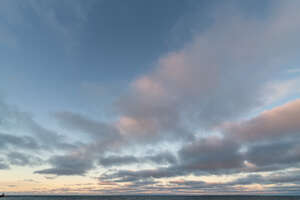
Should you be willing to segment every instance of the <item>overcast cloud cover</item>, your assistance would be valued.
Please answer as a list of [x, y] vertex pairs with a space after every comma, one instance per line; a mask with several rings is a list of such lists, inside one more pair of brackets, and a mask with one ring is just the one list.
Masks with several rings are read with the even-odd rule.
[[[299, 94], [300, 2], [296, 0], [262, 1], [155, 1], [92, 1], [71, 0], [59, 1], [11, 1], [5, 0], [0, 2], [0, 52], [2, 56], [0, 71], [0, 173], [0, 190], [21, 194], [43, 193], [126, 194], [148, 193], [197, 194], [259, 194], [263, 193], [300, 194], [300, 98]], [[29, 184], [28, 188], [21, 188], [20, 178]], [[13, 183], [16, 187], [7, 187], [8, 183]]]

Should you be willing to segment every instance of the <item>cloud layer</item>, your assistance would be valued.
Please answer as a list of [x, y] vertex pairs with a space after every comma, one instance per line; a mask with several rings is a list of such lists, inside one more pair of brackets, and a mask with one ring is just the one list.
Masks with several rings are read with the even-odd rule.
[[[204, 30], [196, 31], [193, 38], [181, 48], [165, 54], [154, 63], [152, 70], [139, 76], [129, 84], [128, 88], [114, 104], [114, 116], [110, 119], [103, 120], [69, 110], [55, 112], [52, 116], [60, 128], [52, 129], [42, 126], [29, 112], [23, 112], [0, 99], [0, 170], [7, 170], [15, 166], [34, 166], [35, 175], [45, 176], [49, 175], [60, 176], [88, 176], [92, 171], [103, 192], [112, 193], [115, 188], [124, 193], [145, 193], [151, 191], [158, 193], [174, 192], [191, 193], [238, 193], [244, 191], [249, 193], [263, 191], [270, 193], [287, 189], [293, 194], [300, 185], [299, 171], [300, 161], [300, 101], [299, 97], [287, 98], [286, 103], [278, 102], [273, 93], [277, 90], [269, 85], [279, 80], [289, 62], [297, 62], [300, 43], [298, 37], [300, 30], [299, 1], [275, 2], [265, 16], [249, 16], [242, 12], [238, 6], [230, 5], [218, 7], [209, 15], [213, 22]], [[43, 15], [43, 6], [32, 0], [32, 8], [62, 34], [68, 35], [69, 31], [49, 10]], [[226, 181], [201, 180], [216, 176], [231, 177]], [[87, 16], [81, 15], [79, 21], [84, 21]], [[89, 191], [101, 191], [89, 187]], [[274, 104], [269, 105], [271, 96]], [[74, 7], [75, 12], [81, 12]]]

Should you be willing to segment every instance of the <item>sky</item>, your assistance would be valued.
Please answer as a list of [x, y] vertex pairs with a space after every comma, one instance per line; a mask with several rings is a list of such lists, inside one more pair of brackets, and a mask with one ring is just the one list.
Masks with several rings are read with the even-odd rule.
[[95, 195], [138, 194], [300, 194], [300, 39], [300, 2], [296, 0], [254, 0], [248, 1], [182, 0], [53, 0], [49, 1], [29, 0], [1, 0], [0, 5], [0, 192], [11, 194], [87, 194]]

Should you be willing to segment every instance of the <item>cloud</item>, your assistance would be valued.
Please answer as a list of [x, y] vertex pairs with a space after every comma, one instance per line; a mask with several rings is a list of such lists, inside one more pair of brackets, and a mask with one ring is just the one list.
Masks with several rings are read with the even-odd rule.
[[298, 174], [299, 172], [298, 170], [294, 170], [292, 171], [284, 172], [280, 172], [272, 173], [267, 175], [251, 174], [241, 178], [225, 183], [222, 184], [230, 186], [241, 185], [260, 184], [265, 185], [273, 185], [273, 184], [277, 185], [286, 183], [289, 184], [299, 184], [300, 182], [300, 178]]
[[0, 133], [0, 149], [5, 149], [11, 147], [11, 146], [24, 149], [39, 149], [40, 147], [36, 140], [29, 136], [16, 136], [8, 134]]
[[[266, 97], [270, 97], [270, 91], [276, 91], [276, 100], [295, 90], [298, 83], [296, 79], [275, 87], [270, 90], [265, 90], [273, 80], [286, 66], [286, 59], [292, 62], [298, 59], [294, 52], [299, 48], [300, 16], [298, 12], [299, 2], [279, 3], [272, 7], [272, 12], [263, 17], [245, 16], [235, 9], [230, 9], [212, 14], [212, 23], [181, 48], [166, 54], [157, 60], [152, 71], [142, 75], [131, 82], [127, 91], [117, 102], [117, 119], [106, 122], [94, 119], [87, 116], [69, 111], [57, 112], [53, 115], [58, 123], [68, 134], [64, 135], [40, 125], [30, 113], [22, 112], [0, 100], [0, 151], [5, 153], [5, 160], [0, 160], [0, 169], [8, 169], [10, 165], [36, 165], [47, 162], [49, 167], [34, 171], [38, 174], [61, 176], [84, 175], [97, 167], [104, 167], [106, 171], [98, 177], [103, 185], [125, 186], [120, 190], [130, 192], [136, 191], [143, 192], [151, 190], [161, 192], [171, 191], [210, 192], [237, 192], [239, 187], [256, 184], [267, 185], [275, 184], [278, 190], [288, 188], [287, 183], [299, 184], [298, 172], [276, 175], [274, 171], [287, 170], [299, 167], [300, 100], [294, 100], [261, 113], [251, 119], [239, 121], [254, 109], [269, 103]], [[59, 15], [50, 4], [31, 1], [32, 7], [38, 16], [58, 33], [68, 36], [72, 27], [65, 27], [65, 22], [60, 21]], [[216, 175], [243, 174], [251, 175], [223, 183], [188, 180], [167, 182], [165, 178], [172, 179], [189, 175], [199, 176], [212, 174]], [[139, 150], [145, 149], [145, 145], [151, 146], [155, 153], [128, 154], [133, 147]], [[45, 151], [50, 152], [50, 157], [40, 161], [38, 154]], [[79, 134], [86, 142], [73, 142], [74, 134]], [[78, 9], [78, 19], [84, 21], [86, 16]], [[93, 84], [82, 85], [90, 89], [99, 90]], [[146, 164], [139, 169], [128, 165]], [[260, 175], [262, 171], [271, 175]], [[269, 191], [277, 189], [269, 187]]]
[[[295, 191], [295, 189], [299, 184], [299, 179], [298, 172], [300, 172], [296, 170], [285, 172], [277, 172], [271, 173], [267, 175], [253, 174], [249, 174], [242, 177], [238, 178], [228, 181], [213, 181], [193, 180], [189, 180], [188, 178], [182, 179], [165, 180], [165, 183], [163, 184], [157, 179], [152, 178], [157, 177], [154, 172], [150, 173], [150, 169], [149, 171], [143, 171], [143, 173], [138, 173], [140, 176], [136, 178], [131, 177], [131, 179], [128, 179], [131, 173], [127, 171], [120, 173], [121, 178], [121, 174], [125, 175], [124, 182], [129, 181], [128, 184], [123, 184], [122, 192], [128, 193], [132, 192], [137, 193], [141, 193], [145, 192], [150, 191], [155, 194], [158, 193], [168, 192], [172, 192], [172, 194], [188, 194], [199, 194], [203, 193], [208, 194], [236, 194], [243, 193], [247, 192], [249, 194], [254, 193], [252, 194], [263, 193], [268, 194], [281, 192], [285, 189], [288, 191]], [[147, 173], [151, 174], [153, 177], [144, 180], [142, 175]]]
[[175, 164], [177, 161], [177, 159], [172, 153], [168, 152], [160, 152], [157, 154], [153, 155], [149, 155], [138, 157], [130, 155], [119, 156], [113, 155], [100, 158], [99, 163], [101, 165], [106, 167], [117, 166], [134, 164], [145, 163], [157, 164], [161, 165], [166, 164]]
[[298, 122], [300, 115], [300, 100], [298, 99], [287, 103], [283, 105], [264, 112], [252, 119], [240, 122], [241, 123], [234, 123], [225, 125], [225, 133], [233, 136], [231, 137], [237, 139], [248, 142], [255, 141], [268, 140], [278, 138], [284, 139], [282, 138], [297, 136], [300, 130], [300, 126]]
[[12, 144], [22, 146], [20, 147], [33, 148], [35, 149], [43, 147], [43, 149], [59, 148], [60, 149], [70, 149], [76, 147], [76, 145], [71, 144], [65, 141], [66, 137], [52, 130], [45, 128], [35, 121], [30, 113], [21, 111], [16, 107], [8, 104], [0, 97], [0, 128], [6, 132], [1, 134], [0, 135], [1, 139], [0, 144], [2, 141], [4, 146], [8, 141]]
[[[282, 165], [286, 161], [297, 163], [297, 148], [293, 145], [289, 148], [282, 148], [289, 143], [284, 140], [295, 136], [298, 132], [298, 101], [267, 111], [252, 119], [240, 122], [224, 123], [230, 121], [237, 121], [255, 108], [265, 105], [267, 96], [271, 95], [266, 88], [278, 73], [284, 70], [284, 60], [293, 60], [298, 59], [293, 52], [298, 48], [299, 21], [293, 20], [300, 18], [297, 11], [298, 3], [292, 2], [283, 4], [279, 3], [273, 6], [267, 17], [246, 17], [235, 8], [216, 13], [212, 16], [213, 22], [207, 29], [195, 35], [193, 39], [182, 48], [169, 53], [157, 60], [153, 70], [139, 77], [130, 84], [128, 92], [121, 97], [117, 103], [120, 118], [115, 122], [103, 123], [72, 112], [60, 112], [55, 115], [61, 125], [71, 131], [78, 131], [93, 139], [91, 143], [84, 147], [86, 152], [90, 152], [89, 159], [100, 159], [99, 164], [108, 167], [134, 164], [146, 160], [151, 161], [159, 165], [165, 163], [169, 165], [152, 169], [130, 170], [122, 170], [104, 174], [101, 178], [105, 180], [128, 181], [134, 181], [141, 179], [171, 177], [190, 174], [209, 174], [236, 173], [245, 171], [274, 170], [276, 165]], [[125, 149], [127, 144], [142, 146], [141, 144], [157, 144], [164, 141], [177, 142], [181, 144], [177, 157], [173, 155], [158, 157], [138, 157], [131, 155], [106, 156], [112, 151], [120, 152]], [[278, 147], [277, 152], [283, 156], [275, 163], [268, 157], [273, 149]], [[221, 136], [211, 136], [210, 133], [217, 129]], [[261, 157], [257, 156], [257, 149], [265, 150]], [[278, 143], [271, 140], [278, 137]], [[259, 143], [266, 139], [266, 143]], [[245, 153], [242, 148], [248, 149]], [[284, 165], [288, 168], [292, 165]]]
[[243, 167], [243, 155], [239, 151], [240, 145], [234, 141], [225, 139], [222, 139], [218, 137], [210, 137], [198, 140], [190, 144], [183, 146], [181, 150], [179, 151], [179, 155], [182, 167], [184, 170], [201, 171], [207, 171], [212, 173], [217, 172], [222, 173], [222, 170], [229, 170]]
[[[122, 170], [102, 175], [100, 178], [102, 180], [111, 180], [124, 182], [142, 180], [146, 180], [150, 178], [159, 178], [174, 177], [186, 175], [191, 174], [206, 174], [213, 173], [211, 174], [233, 173], [239, 171], [244, 167], [244, 159], [243, 155], [239, 152], [240, 146], [236, 143], [232, 141], [227, 140], [216, 137], [208, 137], [210, 138], [201, 139], [191, 143], [183, 146], [178, 153], [178, 159], [171, 155], [172, 158], [169, 166], [165, 167], [158, 167], [158, 168], [133, 171], [131, 170]], [[157, 159], [161, 156], [156, 156]]]
[[135, 182], [143, 180], [146, 180], [154, 178], [161, 178], [179, 176], [185, 174], [185, 172], [180, 172], [180, 170], [176, 171], [175, 169], [173, 170], [169, 168], [163, 167], [165, 168], [152, 169], [136, 170], [138, 171], [130, 170], [120, 170], [116, 172], [110, 173], [106, 173], [102, 174], [99, 178], [100, 181], [108, 181], [108, 180], [116, 182]]
[[81, 134], [92, 141], [87, 144], [79, 146], [85, 150], [83, 151], [89, 152], [90, 156], [97, 154], [103, 154], [110, 151], [118, 151], [123, 145], [127, 144], [127, 140], [122, 136], [117, 128], [112, 124], [106, 123], [92, 119], [83, 115], [77, 113], [69, 112], [59, 112], [55, 113], [55, 117], [60, 125], [68, 130]]
[[[300, 6], [295, 2], [283, 4], [279, 3], [273, 7], [269, 17], [264, 18], [246, 17], [237, 10], [229, 10], [232, 15], [224, 11], [213, 16], [214, 23], [206, 30], [195, 35], [194, 39], [187, 44], [181, 49], [167, 54], [158, 60], [153, 71], [144, 75], [132, 82], [128, 93], [119, 100], [118, 105], [121, 115], [118, 126], [123, 134], [150, 139], [158, 137], [172, 139], [179, 137], [193, 139], [193, 130], [198, 128], [209, 129], [229, 120], [237, 119], [253, 109], [264, 104], [266, 100], [265, 87], [275, 76], [277, 71], [283, 71], [283, 60], [293, 60], [298, 59], [293, 51], [299, 47], [296, 33], [300, 31], [300, 24], [294, 20], [300, 18], [295, 8]], [[172, 135], [177, 137], [167, 137]]]
[[120, 137], [119, 131], [113, 126], [109, 125], [109, 124], [94, 120], [82, 115], [76, 113], [68, 112], [57, 112], [59, 113], [55, 113], [55, 116], [61, 126], [68, 129], [72, 131], [77, 131], [89, 136], [94, 139], [108, 140], [112, 140]]
[[38, 165], [42, 164], [44, 161], [39, 157], [46, 152], [53, 152], [61, 150], [72, 150], [78, 147], [77, 143], [72, 144], [66, 141], [66, 137], [59, 134], [49, 129], [45, 128], [38, 123], [34, 120], [30, 113], [20, 111], [17, 107], [12, 106], [5, 103], [4, 99], [0, 98], [0, 150], [2, 155], [6, 155], [6, 164], [2, 166], [4, 167], [7, 165], [29, 166]]
[[0, 170], [7, 169], [9, 169], [10, 168], [8, 164], [6, 163], [1, 159], [0, 160]]
[[[262, 171], [271, 172], [277, 170], [287, 169], [298, 166], [300, 162], [299, 147], [299, 139], [298, 130], [294, 128], [293, 124], [297, 126], [296, 122], [298, 118], [296, 114], [297, 110], [294, 105], [298, 105], [298, 99], [285, 105], [274, 108], [269, 111], [265, 111], [262, 115], [280, 117], [280, 119], [271, 118], [266, 121], [275, 122], [279, 121], [281, 123], [275, 123], [275, 128], [271, 126], [262, 124], [262, 126], [266, 132], [252, 127], [245, 126], [250, 133], [255, 135], [255, 131], [261, 135], [254, 140], [240, 140], [245, 137], [241, 134], [245, 132], [234, 132], [233, 137], [228, 131], [222, 136], [207, 136], [183, 145], [177, 153], [177, 160], [172, 156], [177, 162], [170, 162], [167, 167], [159, 167], [152, 169], [143, 169], [135, 171], [127, 170], [114, 171], [110, 173], [100, 176], [100, 179], [126, 182], [140, 180], [146, 180], [150, 178], [166, 178], [175, 177], [193, 174], [195, 175], [220, 174], [234, 174], [244, 172], [255, 172]], [[130, 162], [134, 163], [139, 160], [134, 157]], [[261, 117], [254, 117], [256, 122]], [[263, 134], [271, 134], [270, 136]], [[264, 116], [262, 119], [265, 120]]]
[[[71, 149], [63, 155], [52, 155], [52, 157], [48, 160], [52, 167], [47, 169], [39, 170], [35, 171], [35, 173], [43, 174], [64, 175], [84, 175], [90, 170], [94, 168], [94, 163], [100, 156], [104, 155], [108, 152], [114, 152], [119, 151], [122, 146], [126, 144], [126, 142], [121, 136], [117, 128], [109, 124], [94, 120], [82, 115], [76, 113], [70, 112], [59, 112], [54, 114], [60, 125], [64, 128], [73, 132], [77, 132], [87, 139], [87, 143], [81, 143], [77, 145], [77, 148]], [[111, 162], [118, 162], [113, 159], [110, 159], [102, 162], [105, 164]]]
[[279, 168], [287, 168], [295, 166], [296, 164], [300, 162], [300, 149], [298, 146], [300, 140], [299, 139], [293, 139], [285, 141], [276, 141], [276, 140], [268, 143], [262, 144], [255, 144], [250, 146], [248, 150], [245, 154], [246, 160], [252, 163], [253, 163], [258, 170], [260, 169], [264, 170], [264, 168], [268, 168], [273, 167], [274, 169]]
[[[236, 193], [241, 192], [246, 189], [246, 191], [251, 192], [251, 189], [243, 188], [243, 187], [251, 185], [259, 184], [264, 186], [262, 190], [266, 193], [274, 191], [274, 184], [277, 188], [277, 193], [279, 188], [284, 189], [294, 189], [293, 184], [298, 185], [299, 185], [299, 176], [297, 175], [298, 171], [292, 171], [290, 172], [273, 173], [268, 175], [263, 176], [258, 174], [251, 174], [244, 177], [238, 178], [234, 180], [226, 182], [216, 182], [194, 181], [185, 180], [171, 181], [169, 182], [170, 186], [179, 189], [179, 187], [188, 191], [203, 189], [203, 190], [214, 191], [220, 193], [224, 193], [232, 191]], [[292, 184], [288, 186], [283, 184]]]
[[295, 99], [283, 105], [272, 108], [261, 113], [257, 116], [251, 119], [238, 122], [233, 122], [225, 124], [222, 131], [224, 133], [224, 137], [237, 142], [241, 143], [241, 148], [244, 147], [244, 153], [242, 151], [243, 159], [252, 166], [252, 170], [258, 170], [268, 171], [285, 168], [289, 168], [300, 162], [299, 157], [299, 150], [298, 145], [300, 138], [299, 136], [300, 128], [298, 121], [300, 114], [300, 99]]
[[[91, 140], [85, 144], [79, 144], [76, 149], [71, 149], [71, 151], [67, 152], [63, 155], [58, 156], [54, 155], [49, 159], [49, 163], [53, 166], [51, 168], [41, 170], [37, 170], [35, 173], [43, 174], [64, 175], [84, 175], [90, 170], [94, 168], [94, 161], [102, 155], [108, 152], [118, 151], [120, 147], [126, 144], [119, 132], [117, 128], [109, 124], [94, 120], [80, 114], [71, 112], [58, 112], [54, 114], [54, 115], [57, 120], [62, 127], [73, 132], [76, 132], [80, 134]], [[106, 160], [102, 160], [103, 163], [109, 165], [110, 162], [118, 162], [117, 159], [111, 159]], [[127, 159], [123, 159], [124, 162]]]
[[266, 97], [266, 98], [269, 103], [269, 104], [274, 103], [275, 103], [278, 101], [280, 101], [290, 97], [296, 96], [300, 94], [300, 77], [290, 79], [281, 81], [276, 81], [268, 85], [266, 90], [268, 90], [272, 92], [272, 94]]
[[11, 152], [6, 155], [7, 156], [7, 160], [11, 165], [24, 166], [31, 166], [38, 165], [42, 164], [42, 159], [38, 157], [27, 154], [22, 153], [18, 152]]
[[102, 164], [100, 165], [108, 167], [113, 166], [118, 166], [131, 164], [140, 162], [139, 161], [138, 158], [137, 158], [134, 156], [110, 156], [108, 157], [102, 158], [99, 160], [99, 164]]
[[162, 152], [157, 153], [159, 154], [146, 156], [145, 155], [144, 160], [149, 160], [154, 163], [161, 164], [175, 164], [177, 163], [177, 159], [175, 155], [170, 152], [166, 151], [160, 151]]
[[87, 171], [92, 169], [94, 168], [92, 160], [90, 160], [82, 155], [74, 154], [73, 155], [55, 156], [49, 159], [50, 164], [54, 166], [55, 167], [51, 168], [40, 170], [35, 171], [35, 173], [42, 174], [66, 175], [84, 175]]

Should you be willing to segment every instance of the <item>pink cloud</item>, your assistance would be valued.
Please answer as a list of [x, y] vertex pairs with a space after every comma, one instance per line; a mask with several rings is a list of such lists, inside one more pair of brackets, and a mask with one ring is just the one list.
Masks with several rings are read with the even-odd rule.
[[299, 134], [300, 130], [300, 125], [299, 121], [300, 117], [300, 99], [297, 99], [281, 106], [266, 111], [262, 113], [256, 117], [252, 119], [238, 123], [233, 123], [225, 125], [225, 129], [227, 133], [232, 135], [236, 138], [242, 139], [243, 140], [247, 140], [254, 141], [268, 139], [274, 137], [283, 137], [291, 135]]

